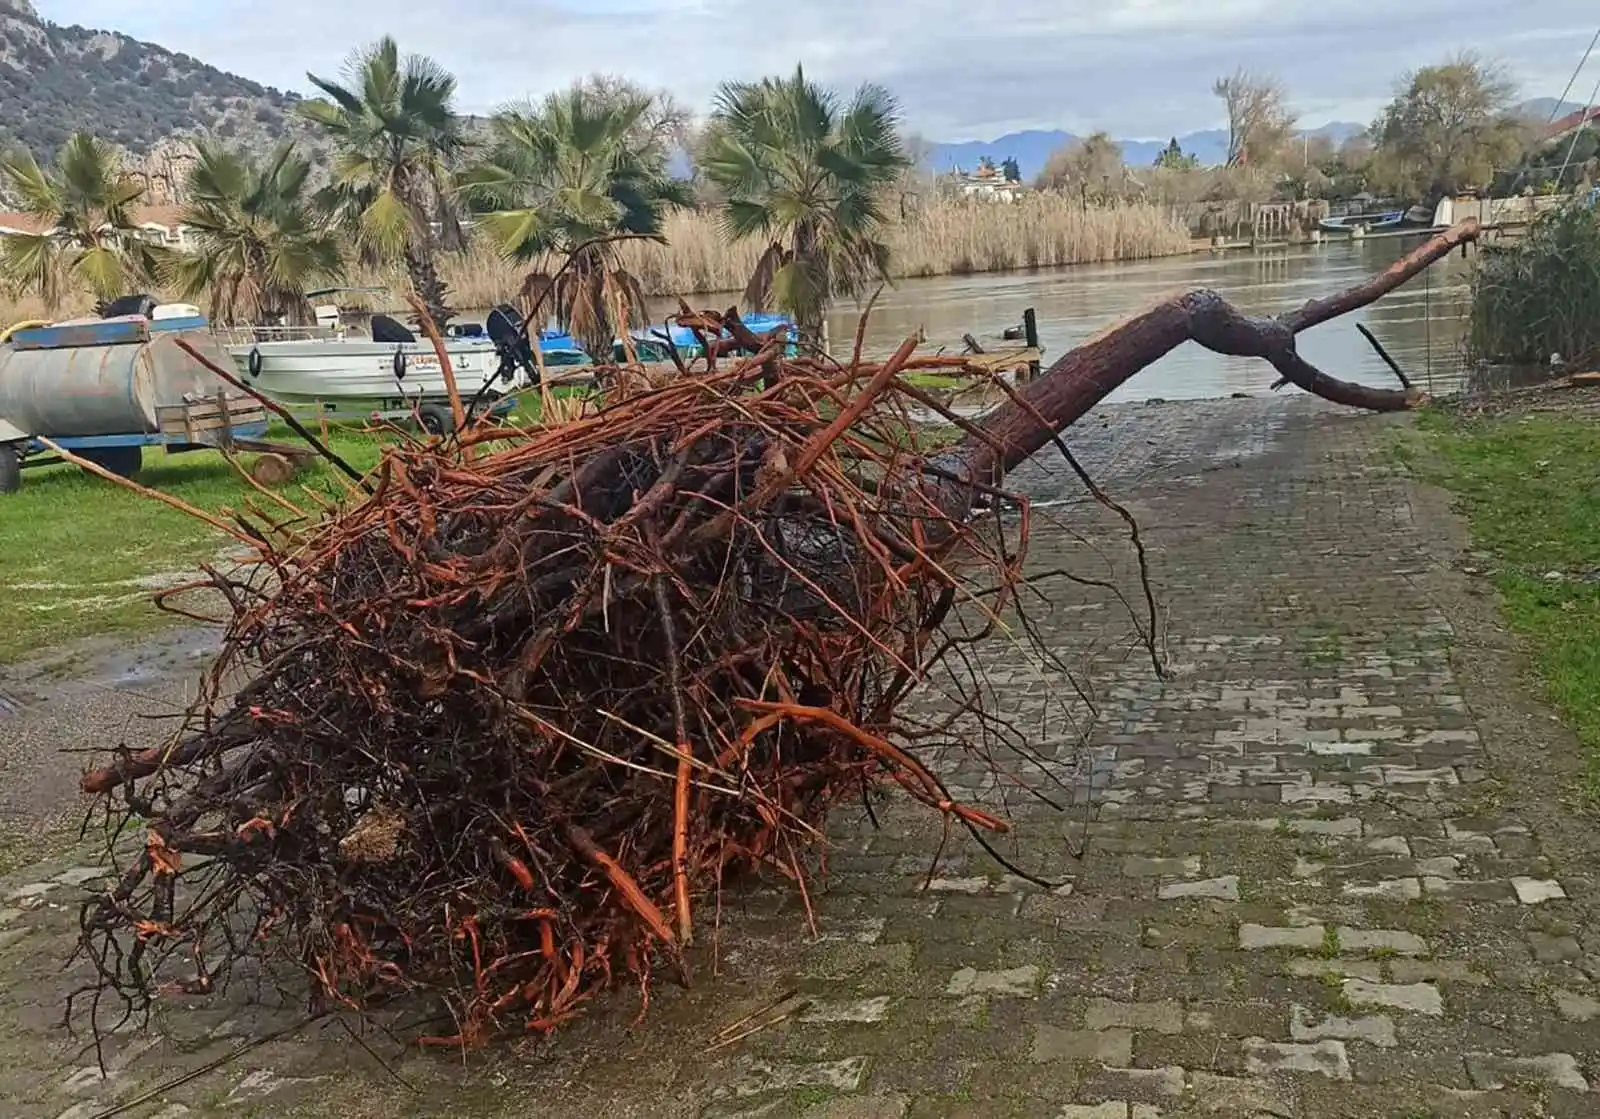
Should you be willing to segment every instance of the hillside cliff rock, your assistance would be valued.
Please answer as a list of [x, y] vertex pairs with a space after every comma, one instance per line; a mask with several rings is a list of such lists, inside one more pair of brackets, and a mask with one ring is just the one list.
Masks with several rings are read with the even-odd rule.
[[170, 161], [156, 151], [169, 138], [212, 134], [231, 144], [256, 147], [305, 131], [291, 115], [297, 97], [219, 70], [189, 56], [113, 32], [58, 25], [42, 20], [29, 0], [0, 0], [0, 147], [26, 146], [41, 160], [51, 158], [71, 133], [82, 128], [141, 157], [157, 153], [155, 180], [170, 174]]

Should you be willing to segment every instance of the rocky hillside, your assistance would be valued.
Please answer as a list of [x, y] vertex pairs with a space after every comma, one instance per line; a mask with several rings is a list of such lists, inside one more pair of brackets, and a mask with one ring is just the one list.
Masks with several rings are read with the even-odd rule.
[[296, 97], [216, 69], [189, 56], [113, 32], [61, 26], [42, 21], [29, 0], [0, 0], [0, 147], [22, 143], [42, 159], [50, 158], [72, 131], [86, 129], [141, 156], [175, 136], [209, 133], [242, 145], [264, 145], [297, 129], [289, 114]]

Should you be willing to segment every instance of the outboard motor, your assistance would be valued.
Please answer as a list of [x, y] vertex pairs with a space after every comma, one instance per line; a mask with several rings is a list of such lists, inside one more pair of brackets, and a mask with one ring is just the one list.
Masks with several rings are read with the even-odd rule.
[[107, 319], [135, 315], [148, 319], [152, 319], [157, 302], [151, 295], [141, 293], [120, 297], [105, 304], [100, 318]]
[[415, 342], [416, 338], [413, 332], [393, 317], [382, 314], [374, 314], [371, 320], [371, 336], [375, 342], [401, 344]]
[[485, 320], [485, 328], [499, 356], [498, 380], [508, 383], [512, 381], [519, 367], [526, 371], [531, 379], [538, 379], [538, 368], [535, 362], [531, 344], [521, 315], [516, 308], [502, 303], [490, 310]]

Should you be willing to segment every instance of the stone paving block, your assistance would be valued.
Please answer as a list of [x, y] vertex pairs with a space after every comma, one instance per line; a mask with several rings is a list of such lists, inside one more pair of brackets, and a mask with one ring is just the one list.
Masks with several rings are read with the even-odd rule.
[[1558, 989], [1553, 995], [1553, 1000], [1556, 1010], [1562, 1017], [1574, 1022], [1588, 1022], [1600, 1016], [1600, 1000], [1588, 994]]
[[757, 1061], [746, 1062], [744, 1071], [723, 1089], [723, 1093], [739, 1098], [810, 1088], [829, 1089], [842, 1092], [853, 1092], [859, 1089], [867, 1070], [867, 1058], [857, 1056], [832, 1061], [772, 1063]]
[[1313, 1042], [1326, 1039], [1363, 1042], [1383, 1048], [1396, 1047], [1398, 1041], [1393, 1021], [1386, 1015], [1352, 1018], [1328, 1016], [1318, 1020], [1312, 1012], [1303, 1006], [1296, 1005], [1291, 1009], [1290, 1037], [1297, 1042]]
[[1384, 984], [1353, 978], [1343, 981], [1343, 991], [1347, 1000], [1357, 1006], [1384, 1006], [1408, 1012], [1438, 1017], [1444, 1014], [1442, 999], [1437, 987], [1427, 983], [1403, 984]]
[[1430, 960], [1396, 959], [1389, 962], [1389, 971], [1395, 983], [1410, 984], [1422, 982], [1449, 982], [1475, 986], [1488, 986], [1491, 982], [1490, 978], [1481, 972], [1473, 969], [1467, 962], [1458, 960]]
[[6, 900], [15, 902], [36, 900], [42, 898], [57, 889], [61, 883], [52, 881], [27, 883], [10, 891], [6, 896]]
[[1230, 875], [1207, 880], [1188, 882], [1176, 882], [1163, 885], [1158, 889], [1158, 896], [1161, 900], [1208, 899], [1231, 901], [1238, 901], [1240, 897], [1239, 889], [1240, 880], [1238, 875]]
[[1297, 834], [1340, 838], [1354, 838], [1362, 835], [1362, 821], [1354, 816], [1337, 819], [1290, 819], [1283, 821], [1283, 825], [1288, 830]]
[[1390, 900], [1414, 900], [1422, 897], [1422, 886], [1419, 879], [1408, 877], [1387, 880], [1369, 884], [1347, 883], [1341, 888], [1344, 896], [1355, 897], [1378, 898]]
[[1239, 928], [1239, 945], [1241, 949], [1250, 950], [1281, 949], [1314, 950], [1320, 949], [1324, 942], [1324, 930], [1318, 926], [1284, 928], [1244, 923]]
[[910, 1099], [902, 1094], [866, 1097], [837, 1099], [809, 1107], [804, 1113], [804, 1119], [901, 1119], [908, 1114]]
[[1412, 933], [1401, 930], [1383, 929], [1363, 929], [1340, 925], [1336, 930], [1341, 951], [1377, 953], [1388, 953], [1411, 956], [1426, 955], [1429, 949], [1426, 941]]
[[1542, 963], [1559, 963], [1580, 960], [1584, 954], [1577, 938], [1570, 936], [1552, 936], [1536, 932], [1530, 932], [1525, 935], [1534, 959]]
[[1037, 993], [1042, 970], [1034, 964], [1015, 968], [993, 971], [982, 971], [971, 968], [962, 968], [952, 976], [946, 988], [946, 993], [958, 997], [969, 995], [983, 995], [1001, 997], [1032, 997]]
[[1146, 1003], [1124, 1003], [1101, 998], [1091, 999], [1085, 1012], [1085, 1026], [1091, 1030], [1120, 1027], [1137, 1030], [1150, 1030], [1168, 1034], [1179, 1033], [1184, 1027], [1184, 1011], [1176, 1000]]
[[889, 996], [878, 996], [866, 999], [847, 1001], [828, 1001], [814, 1002], [810, 1008], [800, 1016], [800, 1021], [818, 1023], [866, 1023], [879, 1022], [884, 1018], [891, 1001]]
[[1310, 880], [1316, 878], [1329, 868], [1331, 864], [1321, 861], [1312, 860], [1297, 856], [1291, 873], [1293, 878], [1297, 880]]
[[1310, 1044], [1294, 1043], [1273, 1043], [1258, 1037], [1244, 1039], [1243, 1048], [1247, 1071], [1259, 1076], [1283, 1072], [1319, 1074], [1335, 1080], [1348, 1080], [1352, 1078], [1347, 1052], [1343, 1043], [1336, 1040], [1325, 1040]]
[[1375, 853], [1392, 855], [1400, 857], [1410, 857], [1412, 852], [1408, 841], [1403, 835], [1380, 836], [1369, 840], [1363, 845], [1365, 850]]
[[1194, 1070], [1190, 1074], [1190, 1094], [1195, 1108], [1202, 1113], [1226, 1116], [1236, 1119], [1257, 1114], [1276, 1115], [1293, 1115], [1292, 1098], [1277, 1085], [1258, 1080], [1227, 1076]]
[[1543, 880], [1520, 876], [1513, 877], [1510, 881], [1518, 900], [1525, 905], [1535, 905], [1554, 900], [1565, 899], [1567, 895], [1561, 885], [1553, 880]]
[[1032, 1060], [1039, 1063], [1063, 1061], [1075, 1062], [1094, 1061], [1102, 1064], [1120, 1066], [1132, 1062], [1133, 1033], [1125, 1029], [1065, 1029], [1048, 1025], [1041, 1025], [1036, 1028], [1031, 1055]]
[[106, 878], [113, 872], [105, 867], [86, 866], [70, 868], [55, 876], [53, 881], [69, 887], [75, 887]]
[[1373, 753], [1375, 746], [1373, 742], [1353, 741], [1325, 741], [1308, 743], [1308, 752], [1314, 755], [1328, 757], [1355, 756], [1366, 756]]
[[1085, 1080], [1081, 1089], [1084, 1094], [1095, 1096], [1126, 1096], [1133, 1100], [1158, 1100], [1181, 1097], [1185, 1093], [1186, 1081], [1185, 1070], [1177, 1065], [1154, 1068], [1109, 1067], [1093, 1071]]
[[1124, 860], [1122, 866], [1122, 873], [1129, 877], [1152, 877], [1173, 876], [1194, 877], [1199, 875], [1201, 868], [1201, 860], [1197, 855], [1184, 857], [1130, 857]]
[[1284, 974], [1305, 978], [1356, 978], [1379, 983], [1383, 977], [1383, 965], [1378, 961], [1343, 959], [1339, 960], [1298, 957], [1285, 961]]
[[1495, 1090], [1520, 1081], [1534, 1081], [1574, 1092], [1587, 1092], [1590, 1087], [1573, 1054], [1555, 1053], [1536, 1056], [1516, 1057], [1482, 1053], [1466, 1055], [1467, 1070], [1474, 1086], [1483, 1090]]

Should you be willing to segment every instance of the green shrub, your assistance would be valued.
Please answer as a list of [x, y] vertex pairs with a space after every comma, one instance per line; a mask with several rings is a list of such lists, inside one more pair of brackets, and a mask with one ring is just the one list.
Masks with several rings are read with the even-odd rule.
[[1508, 364], [1537, 364], [1558, 352], [1570, 364], [1586, 364], [1600, 359], [1600, 210], [1592, 205], [1572, 204], [1539, 218], [1521, 243], [1484, 252], [1474, 275], [1469, 341], [1471, 359]]

